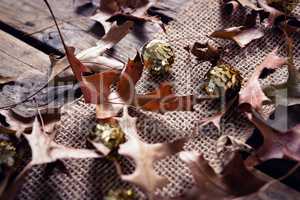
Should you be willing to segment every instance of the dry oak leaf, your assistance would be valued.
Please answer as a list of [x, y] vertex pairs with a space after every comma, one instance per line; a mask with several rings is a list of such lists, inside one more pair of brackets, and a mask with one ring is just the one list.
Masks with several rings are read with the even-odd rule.
[[162, 176], [157, 175], [153, 167], [154, 162], [172, 155], [182, 150], [186, 139], [180, 139], [175, 141], [171, 143], [163, 143], [149, 144], [142, 141], [139, 136], [137, 132], [136, 123], [137, 118], [131, 117], [128, 113], [128, 108], [125, 106], [123, 110], [123, 116], [120, 118], [116, 118], [120, 126], [125, 134], [126, 134], [127, 140], [124, 144], [121, 144], [118, 152], [121, 155], [127, 156], [131, 158], [135, 161], [136, 165], [135, 171], [131, 174], [127, 175], [121, 175], [121, 179], [135, 184], [142, 188], [148, 195], [151, 200], [155, 197], [154, 193], [156, 189], [164, 187], [169, 182], [167, 178]]
[[103, 36], [102, 39], [97, 42], [96, 46], [86, 49], [80, 52], [76, 55], [76, 57], [69, 54], [73, 54], [74, 54], [74, 50], [73, 48], [69, 49], [69, 53], [65, 50], [66, 51], [66, 55], [70, 57], [72, 62], [73, 63], [70, 63], [70, 59], [67, 57], [63, 58], [63, 59], [52, 62], [52, 65], [51, 74], [48, 81], [49, 82], [54, 79], [57, 75], [66, 70], [71, 64], [75, 64], [74, 57], [78, 60], [90, 61], [94, 61], [98, 63], [107, 63], [111, 64], [108, 66], [115, 66], [116, 60], [112, 59], [114, 58], [109, 58], [101, 56], [105, 51], [111, 48], [130, 32], [131, 28], [132, 28], [133, 24], [132, 22], [127, 22], [119, 26], [115, 24], [113, 25], [106, 35]]
[[[82, 77], [83, 83], [85, 86], [90, 92], [90, 94], [93, 94], [88, 98], [93, 98], [88, 100], [85, 97], [85, 101], [88, 103], [92, 103], [97, 104], [98, 107], [102, 109], [102, 116], [101, 118], [108, 118], [114, 116], [115, 116], [113, 111], [111, 109], [111, 104], [109, 101], [109, 97], [111, 93], [111, 85], [118, 80], [120, 73], [119, 71], [113, 70], [109, 70], [102, 72], [89, 75], [90, 74], [83, 74]], [[100, 119], [100, 114], [98, 116]]]
[[108, 119], [117, 115], [124, 105], [125, 104], [117, 92], [112, 92], [108, 95], [107, 100], [107, 102], [104, 102], [96, 105], [96, 118], [100, 120], [103, 120]]
[[195, 42], [192, 47], [186, 47], [185, 49], [192, 53], [195, 57], [196, 56], [199, 61], [210, 61], [215, 66], [220, 59], [222, 49], [221, 48], [217, 48], [211, 45], [207, 42], [208, 43], [203, 43]]
[[97, 153], [97, 152], [93, 150], [83, 149], [78, 149], [67, 147], [63, 145], [58, 144], [53, 141], [55, 135], [49, 135], [45, 133], [41, 125], [36, 117], [33, 123], [33, 128], [31, 134], [27, 134], [23, 133], [23, 135], [28, 142], [31, 149], [32, 156], [31, 160], [13, 180], [9, 184], [3, 194], [0, 199], [13, 199], [18, 190], [21, 186], [27, 173], [34, 165], [38, 165], [42, 164], [51, 163], [61, 159], [67, 159], [74, 158], [72, 159], [95, 158], [99, 158], [101, 155]]
[[193, 95], [183, 96], [177, 96], [173, 94], [170, 95], [165, 97], [161, 97], [163, 98], [159, 100], [153, 100], [142, 106], [143, 109], [149, 111], [157, 111], [161, 113], [164, 113], [170, 111], [192, 111], [194, 110], [193, 106], [199, 103], [204, 100], [208, 100], [212, 98], [208, 97], [197, 97]]
[[[64, 47], [66, 54], [67, 59], [76, 78], [79, 82], [80, 86], [85, 102], [88, 103], [98, 104], [98, 112], [97, 116], [100, 118], [108, 118], [114, 116], [116, 111], [111, 111], [108, 103], [108, 99], [110, 94], [110, 87], [113, 82], [118, 78], [119, 72], [115, 70], [108, 70], [94, 74], [90, 75], [92, 72], [92, 70], [86, 66], [75, 56], [74, 51], [75, 49], [66, 45], [60, 31], [55, 18], [51, 9], [47, 1], [45, 1], [51, 13], [54, 20]], [[121, 29], [117, 29], [116, 31], [111, 30], [110, 34], [107, 34], [102, 41], [98, 44], [99, 46], [91, 48], [81, 53], [78, 57], [85, 58], [94, 57], [100, 53], [111, 47], [113, 44], [121, 39], [120, 37], [129, 28], [131, 23], [126, 23], [123, 25], [125, 30]]]
[[[28, 132], [32, 131], [33, 121], [34, 120], [30, 118], [26, 119], [21, 118], [17, 116], [10, 110], [0, 110], [0, 130], [1, 132], [15, 134], [18, 138], [24, 132]], [[60, 120], [60, 114], [55, 114], [53, 115], [43, 115], [45, 125], [44, 128], [45, 132], [49, 133], [53, 131], [55, 126], [56, 122]]]
[[[54, 21], [63, 45], [66, 53], [66, 57], [76, 78], [79, 82], [80, 86], [82, 92], [86, 103], [97, 103], [99, 95], [92, 92], [91, 87], [87, 87], [82, 81], [82, 73], [90, 73], [91, 69], [84, 65], [75, 55], [75, 49], [66, 45], [53, 12], [47, 0], [44, 1], [49, 10]], [[98, 42], [98, 46], [88, 49], [80, 54], [78, 57], [85, 58], [89, 58], [99, 56], [99, 54], [112, 47], [115, 43], [119, 41], [127, 34], [129, 30], [133, 23], [129, 23], [125, 23], [119, 30], [117, 27], [114, 27], [118, 30], [113, 30], [104, 36], [104, 38]], [[57, 75], [69, 66], [64, 64], [66, 63], [65, 59], [62, 59], [60, 65], [55, 65], [55, 63], [48, 82], [49, 82]], [[105, 73], [115, 74], [113, 70]], [[98, 87], [97, 85], [94, 87]], [[96, 94], [96, 98], [95, 97]]]
[[208, 96], [198, 97], [193, 95], [181, 96], [176, 96], [173, 91], [172, 84], [167, 82], [160, 84], [160, 87], [155, 90], [147, 94], [141, 95], [137, 95], [137, 103], [136, 105], [144, 110], [148, 111], [164, 113], [170, 111], [193, 111], [193, 107], [194, 105], [199, 103], [204, 100], [208, 100], [212, 99], [212, 98]]
[[238, 26], [240, 27], [233, 27], [222, 30], [219, 30], [212, 33], [211, 36], [214, 37], [223, 39], [227, 39], [231, 40], [235, 42], [242, 48], [243, 48], [252, 41], [258, 39], [262, 38], [264, 36], [264, 32], [258, 28], [254, 27]]
[[249, 8], [255, 11], [259, 11], [262, 9], [260, 8], [250, 0], [224, 0], [222, 1], [226, 4], [224, 6], [226, 13], [230, 15], [234, 13], [238, 10], [240, 6]]
[[[162, 25], [161, 21], [156, 17], [150, 16], [147, 14], [148, 9], [155, 5], [156, 1], [151, 0], [149, 1], [136, 1], [133, 3], [128, 1], [124, 2], [118, 2], [117, 5], [110, 1], [111, 5], [109, 6], [106, 6], [110, 4], [108, 3], [101, 3], [100, 10], [101, 11], [90, 18], [102, 24], [106, 32], [110, 29], [112, 23], [115, 22], [119, 25], [124, 23], [127, 22], [148, 22], [146, 21], [158, 23], [160, 25]], [[167, 8], [161, 8], [163, 9], [161, 10], [165, 9]]]
[[286, 132], [280, 132], [273, 130], [261, 116], [261, 115], [252, 109], [252, 115], [248, 114], [249, 119], [258, 129], [262, 135], [264, 139], [263, 144], [256, 150], [254, 154], [247, 158], [247, 162], [249, 166], [254, 166], [259, 163], [267, 160], [276, 158], [280, 159], [286, 156], [294, 159], [299, 160], [300, 154], [300, 125], [295, 126]]
[[[286, 14], [282, 12], [271, 6], [269, 6], [265, 0], [258, 0], [258, 3], [260, 7], [265, 11], [263, 12], [266, 12], [268, 17], [267, 22], [266, 28], [267, 27], [272, 27], [274, 25], [276, 18], [281, 17], [279, 16], [283, 16]], [[262, 14], [261, 15], [262, 17]]]
[[287, 58], [278, 56], [277, 53], [278, 49], [276, 48], [270, 53], [269, 53], [261, 64], [257, 66], [249, 80], [247, 82], [244, 88], [240, 91], [239, 96], [239, 103], [240, 105], [244, 104], [248, 104], [253, 108], [256, 110], [260, 111], [263, 103], [264, 102], [269, 100], [262, 90], [259, 82], [259, 78], [261, 74], [264, 69], [277, 69], [283, 65], [287, 63]]
[[290, 134], [293, 139], [292, 143], [287, 144], [285, 148], [283, 149], [284, 155], [299, 162], [300, 162], [300, 124], [294, 127], [288, 132], [285, 134]]
[[[265, 183], [265, 181], [259, 179], [245, 167], [244, 162], [241, 157], [237, 152], [233, 152], [229, 162], [225, 167], [221, 174], [216, 174], [213, 170], [204, 159], [202, 155], [198, 153], [194, 152], [180, 152], [180, 158], [187, 164], [191, 171], [196, 184], [196, 185], [193, 189], [193, 193], [187, 192], [186, 197], [182, 199], [209, 200], [232, 199], [233, 197], [237, 197], [247, 195], [255, 192], [259, 190]], [[189, 198], [190, 194], [194, 194], [194, 198]]]
[[256, 11], [259, 11], [260, 10], [259, 6], [258, 8], [256, 4], [255, 4], [250, 0], [234, 0], [237, 1], [241, 6], [246, 7], [247, 7]]
[[232, 152], [236, 151], [241, 150], [249, 151], [252, 150], [252, 147], [247, 144], [243, 141], [235, 137], [228, 135], [223, 135], [217, 140], [216, 144], [216, 148], [217, 154], [219, 154], [224, 151], [228, 151]]
[[127, 64], [124, 68], [121, 74], [120, 79], [117, 84], [117, 91], [122, 99], [122, 100], [128, 104], [132, 104], [135, 100], [136, 95], [135, 86], [136, 84], [139, 80], [141, 78], [144, 66], [142, 62], [141, 57], [139, 53], [138, 52], [136, 56], [133, 61], [129, 59]]
[[237, 98], [238, 97], [232, 97], [234, 98], [229, 101], [230, 102], [226, 102], [225, 107], [224, 109], [219, 112], [218, 112], [212, 116], [211, 117], [207, 117], [202, 119], [198, 122], [200, 127], [206, 126], [207, 125], [211, 123], [217, 128], [220, 133], [221, 131], [221, 120], [224, 115], [232, 108], [232, 106], [236, 104]]
[[97, 152], [93, 150], [83, 149], [77, 149], [64, 146], [53, 141], [54, 137], [53, 133], [50, 135], [44, 132], [43, 128], [42, 128], [40, 123], [36, 117], [33, 124], [33, 128], [31, 134], [23, 134], [30, 146], [32, 153], [32, 158], [28, 166], [30, 166], [48, 163], [54, 162], [61, 159], [68, 159], [72, 158], [76, 159], [89, 158], [97, 158], [101, 156]]
[[[288, 58], [288, 63], [287, 61], [288, 69], [288, 78], [286, 82], [282, 84], [272, 85], [265, 88], [264, 89], [265, 94], [266, 94], [274, 103], [276, 99], [276, 105], [291, 106], [300, 104], [300, 72], [299, 67], [295, 65], [294, 58], [294, 40], [291, 36], [287, 27], [283, 27], [283, 31], [285, 35], [287, 48]], [[300, 27], [300, 22], [299, 25]]]
[[133, 26], [133, 22], [128, 21], [128, 22], [123, 23], [122, 25], [118, 25], [114, 23], [106, 34], [97, 42], [96, 46], [90, 48], [82, 51], [83, 52], [78, 53], [77, 57], [82, 60], [89, 60], [93, 58], [95, 58], [102, 54], [107, 50], [111, 48], [127, 35], [131, 30]]
[[127, 64], [123, 70], [121, 74], [120, 79], [117, 84], [117, 91], [123, 102], [124, 102], [128, 105], [133, 105], [141, 108], [148, 111], [162, 111], [160, 112], [179, 110], [192, 110], [192, 106], [199, 101], [192, 96], [175, 96], [173, 93], [172, 87], [170, 83], [162, 83], [158, 88], [151, 92], [146, 94], [136, 94], [135, 85], [140, 80], [144, 67], [141, 58], [139, 54], [137, 54], [134, 60], [129, 60]]

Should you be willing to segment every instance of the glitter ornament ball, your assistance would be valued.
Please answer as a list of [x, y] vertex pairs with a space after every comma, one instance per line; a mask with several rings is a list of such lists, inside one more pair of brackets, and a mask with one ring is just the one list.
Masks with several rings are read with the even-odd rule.
[[239, 71], [231, 66], [227, 64], [222, 63], [215, 66], [210, 69], [206, 75], [206, 83], [204, 86], [204, 91], [209, 95], [214, 96], [218, 96], [222, 95], [221, 92], [230, 98], [236, 95], [240, 90], [241, 86], [242, 78]]
[[92, 132], [89, 136], [94, 142], [100, 142], [104, 144], [105, 146], [111, 150], [118, 148], [119, 145], [125, 142], [125, 136], [123, 132], [119, 126], [114, 124], [106, 123], [100, 123], [95, 126], [93, 131]]
[[175, 55], [173, 50], [170, 44], [164, 41], [160, 40], [153, 40], [147, 43], [146, 43], [142, 49], [142, 57], [145, 68], [147, 68], [153, 76], [160, 76], [164, 75], [169, 72], [172, 67], [173, 64], [175, 59]]

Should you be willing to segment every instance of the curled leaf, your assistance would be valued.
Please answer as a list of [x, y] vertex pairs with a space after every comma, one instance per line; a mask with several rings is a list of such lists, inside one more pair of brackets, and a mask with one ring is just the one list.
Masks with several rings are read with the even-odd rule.
[[203, 158], [201, 154], [194, 152], [180, 152], [180, 158], [187, 164], [191, 171], [196, 183], [196, 188], [198, 199], [225, 199], [235, 197], [243, 196], [258, 191], [265, 183], [265, 181], [261, 180], [249, 171], [246, 168], [239, 154], [235, 153], [231, 156], [230, 160], [220, 175], [215, 173], [209, 166], [207, 162]]
[[226, 13], [230, 15], [234, 13], [238, 10], [240, 6], [244, 8], [246, 7], [252, 10], [256, 11], [260, 11], [261, 9], [254, 3], [250, 0], [224, 0], [222, 1], [226, 4], [224, 6]]
[[244, 88], [240, 91], [239, 102], [240, 105], [245, 104], [249, 104], [253, 108], [259, 111], [261, 108], [264, 101], [269, 101], [269, 100], [266, 96], [262, 90], [259, 82], [259, 78], [261, 74], [264, 69], [276, 69], [287, 63], [287, 58], [281, 57], [277, 55], [277, 53], [278, 49], [276, 48], [270, 53], [269, 53], [261, 64], [257, 66], [255, 70], [250, 78], [247, 82]]
[[[282, 12], [271, 6], [269, 6], [265, 0], [258, 0], [258, 3], [259, 5], [267, 15], [265, 16], [268, 16], [267, 23], [266, 27], [272, 27], [274, 24], [276, 20], [276, 18], [281, 17], [279, 16], [283, 16], [286, 15]], [[265, 13], [260, 12], [262, 20], [263, 18], [264, 20], [264, 16], [263, 14]]]
[[228, 28], [226, 29], [213, 32], [211, 35], [213, 37], [224, 39], [228, 39], [233, 41], [237, 43], [241, 48], [243, 48], [252, 41], [258, 39], [262, 38], [264, 36], [264, 32], [258, 28], [254, 27], [250, 28], [245, 26], [238, 26], [240, 27], [236, 27]]
[[224, 9], [226, 13], [226, 14], [231, 15], [232, 15], [238, 11], [240, 7], [240, 3], [239, 5], [238, 1], [232, 0], [224, 0]]
[[213, 46], [208, 43], [201, 43], [195, 42], [193, 46], [190, 48], [191, 47], [186, 47], [187, 50], [191, 52], [194, 56], [196, 56], [198, 60], [203, 61], [209, 61], [214, 65], [219, 61], [221, 52], [221, 48], [217, 48]]
[[95, 58], [102, 54], [107, 50], [111, 48], [128, 34], [133, 26], [133, 22], [127, 21], [129, 22], [126, 22], [121, 25], [113, 24], [112, 26], [106, 34], [102, 38], [102, 39], [97, 42], [96, 46], [90, 48], [82, 51], [76, 57], [83, 60], [89, 60], [93, 58]]

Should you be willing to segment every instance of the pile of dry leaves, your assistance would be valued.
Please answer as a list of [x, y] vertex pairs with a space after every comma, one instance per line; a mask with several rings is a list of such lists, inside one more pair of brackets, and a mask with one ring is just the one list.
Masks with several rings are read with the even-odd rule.
[[[0, 111], [1, 130], [0, 139], [0, 195], [2, 200], [12, 198], [22, 183], [29, 169], [35, 165], [57, 162], [62, 159], [103, 158], [113, 159], [121, 179], [136, 185], [141, 188], [149, 199], [166, 199], [155, 192], [166, 185], [169, 179], [157, 174], [152, 164], [156, 161], [178, 153], [180, 157], [190, 169], [196, 183], [194, 187], [176, 199], [246, 199], [264, 190], [274, 183], [259, 178], [253, 171], [253, 167], [271, 158], [287, 158], [300, 162], [300, 122], [298, 117], [300, 100], [300, 72], [294, 61], [294, 38], [299, 37], [300, 27], [300, 18], [292, 13], [298, 1], [264, 0], [251, 1], [247, 0], [223, 0], [223, 10], [229, 15], [234, 15], [240, 9], [246, 9], [247, 20], [239, 26], [213, 32], [207, 39], [220, 38], [234, 41], [243, 49], [252, 41], [262, 38], [266, 31], [275, 31], [286, 40], [282, 48], [286, 48], [286, 55], [278, 55], [278, 49], [274, 49], [255, 70], [244, 86], [240, 83], [242, 78], [236, 70], [221, 58], [229, 53], [225, 47], [211, 45], [209, 41], [205, 44], [197, 43], [185, 48], [201, 62], [210, 62], [212, 66], [207, 76], [206, 84], [203, 89], [207, 92], [207, 96], [188, 95], [180, 97], [174, 93], [171, 83], [165, 82], [154, 90], [146, 94], [137, 94], [135, 87], [146, 67], [144, 57], [138, 52], [135, 58], [125, 64], [104, 55], [105, 51], [111, 48], [130, 32], [133, 26], [146, 22], [155, 23], [164, 29], [164, 23], [170, 19], [167, 8], [150, 0], [124, 0], [80, 1], [80, 8], [92, 15], [92, 19], [101, 23], [106, 33], [96, 46], [75, 54], [75, 49], [66, 45], [50, 6], [45, 0], [58, 30], [67, 56], [59, 59], [52, 57], [52, 68], [46, 85], [39, 84], [39, 89], [33, 93], [27, 92], [21, 102], [2, 107]], [[214, 116], [199, 120], [201, 127], [211, 122], [220, 129], [220, 120], [225, 113], [237, 106], [259, 130], [263, 137], [263, 143], [257, 150], [233, 137], [220, 137], [217, 148], [221, 151], [224, 147], [229, 149], [228, 163], [220, 175], [215, 173], [200, 153], [183, 151], [184, 144], [193, 138], [183, 138], [170, 143], [147, 144], [138, 136], [136, 125], [136, 118], [128, 114], [129, 109], [141, 109], [152, 112], [187, 111], [193, 110], [193, 106], [200, 102], [224, 98], [225, 108]], [[60, 97], [71, 90], [76, 97], [83, 96], [85, 103], [95, 104], [97, 122], [114, 128], [116, 135], [109, 135], [107, 140], [89, 139], [95, 149], [74, 149], [54, 142], [55, 124], [59, 120], [60, 110], [68, 101]], [[282, 67], [288, 67], [289, 77], [285, 84], [261, 87], [259, 80]], [[135, 163], [135, 171], [131, 174], [123, 174], [117, 158], [123, 156], [133, 159]], [[120, 190], [109, 193], [107, 199], [114, 200], [135, 199], [133, 192]], [[262, 108], [266, 105], [276, 105], [275, 114], [279, 112], [274, 120], [265, 119]], [[50, 86], [54, 81], [62, 79], [74, 80], [76, 84], [60, 86]], [[245, 160], [241, 156], [236, 147], [245, 147], [253, 151]], [[27, 152], [28, 145], [31, 150], [31, 157], [29, 162], [23, 160]], [[46, 96], [51, 94], [54, 98], [47, 98], [46, 102], [40, 92], [47, 88]], [[1, 85], [15, 80], [1, 77]], [[282, 115], [283, 110], [288, 111], [289, 115]], [[298, 168], [297, 164], [287, 175]], [[67, 73], [70, 66], [72, 73]]]

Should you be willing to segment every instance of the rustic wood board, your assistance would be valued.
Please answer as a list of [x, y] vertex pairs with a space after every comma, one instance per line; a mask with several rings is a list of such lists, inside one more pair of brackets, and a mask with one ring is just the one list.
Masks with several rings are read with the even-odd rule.
[[0, 30], [0, 36], [1, 40], [0, 45], [0, 73], [5, 76], [18, 76], [22, 73], [34, 70], [37, 70], [41, 72], [46, 72], [50, 65], [50, 61], [48, 56], [42, 52], [32, 47], [18, 39]]
[[[29, 35], [42, 42], [56, 49], [62, 50], [62, 46], [52, 19], [48, 10], [45, 4], [42, 0], [24, 0], [20, 1], [4, 0], [0, 0], [0, 18], [1, 22], [10, 26], [20, 31], [24, 32], [24, 35]], [[86, 32], [89, 26], [93, 24], [92, 20], [80, 18], [75, 12], [71, 0], [57, 1], [50, 1], [51, 6], [52, 6], [68, 45], [74, 46], [80, 50], [87, 48], [95, 44], [98, 39], [94, 37]]]
[[[49, 46], [62, 52], [63, 52], [61, 42], [49, 12], [45, 4], [42, 0], [24, 0], [20, 1], [4, 0], [0, 0], [0, 22], [20, 31], [24, 33], [27, 37], [28, 35]], [[78, 51], [94, 46], [96, 42], [100, 37], [99, 29], [101, 29], [101, 27], [88, 17], [81, 16], [75, 12], [76, 8], [73, 3], [73, 0], [65, 0], [61, 1], [57, 0], [51, 0], [49, 1], [58, 19], [62, 31], [68, 45], [76, 47]], [[147, 22], [143, 27], [137, 26], [134, 28], [133, 32], [127, 35], [116, 47], [113, 56], [119, 58], [124, 61], [126, 61], [128, 57], [132, 57], [138, 48], [139, 48], [147, 41], [153, 38], [153, 36], [162, 30], [157, 26]], [[175, 12], [169, 12], [174, 15], [187, 1], [177, 0], [162, 0], [161, 3]]]

